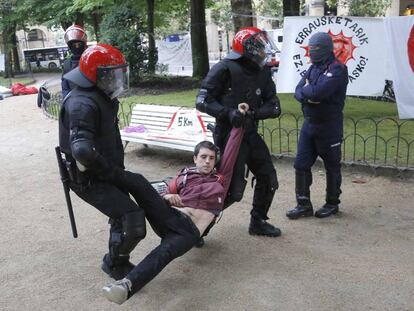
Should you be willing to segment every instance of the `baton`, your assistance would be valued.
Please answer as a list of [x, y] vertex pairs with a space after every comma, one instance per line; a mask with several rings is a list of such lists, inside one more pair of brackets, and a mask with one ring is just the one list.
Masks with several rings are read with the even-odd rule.
[[55, 148], [60, 175], [63, 186], [64, 191], [69, 215], [73, 237], [76, 238], [78, 237], [76, 225], [73, 210], [69, 190], [70, 192], [69, 183], [69, 178], [68, 174], [67, 169], [63, 161], [59, 145]]

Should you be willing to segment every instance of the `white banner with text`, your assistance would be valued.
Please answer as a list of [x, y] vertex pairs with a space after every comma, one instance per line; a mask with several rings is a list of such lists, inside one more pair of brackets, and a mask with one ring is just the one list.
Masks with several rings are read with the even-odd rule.
[[384, 89], [387, 72], [387, 47], [383, 18], [376, 18], [329, 16], [322, 16], [318, 17], [288, 17], [284, 19], [283, 42], [280, 65], [277, 75], [277, 93], [293, 93], [297, 84], [310, 65], [308, 46], [309, 39], [315, 32], [328, 32], [334, 41], [334, 52], [337, 58], [348, 67], [349, 82], [347, 91], [347, 95], [369, 96], [381, 96]]

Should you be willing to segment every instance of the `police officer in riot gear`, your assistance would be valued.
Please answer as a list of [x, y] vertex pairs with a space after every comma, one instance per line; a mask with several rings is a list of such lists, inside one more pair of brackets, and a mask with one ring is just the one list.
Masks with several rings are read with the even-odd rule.
[[85, 31], [81, 26], [77, 25], [73, 25], [68, 27], [65, 33], [64, 37], [65, 41], [68, 46], [71, 53], [71, 57], [65, 60], [63, 66], [63, 71], [61, 84], [62, 92], [62, 97], [65, 98], [66, 96], [74, 86], [70, 81], [66, 80], [63, 76], [70, 71], [75, 68], [79, 65], [79, 60], [83, 52], [87, 47], [87, 35]]
[[326, 202], [320, 209], [315, 212], [315, 216], [320, 218], [329, 216], [338, 212], [339, 198], [341, 191], [341, 171], [340, 167], [341, 151], [341, 145], [343, 138], [343, 111], [348, 81], [347, 67], [334, 57], [332, 40], [328, 33], [318, 32], [309, 39], [309, 53], [312, 64], [298, 84], [295, 91], [295, 98], [301, 103], [304, 116], [304, 122], [300, 134], [297, 154], [294, 164], [296, 172], [295, 186], [297, 205], [294, 209], [287, 212], [287, 217], [291, 219], [313, 216], [313, 208], [310, 198], [310, 187], [312, 183], [312, 177], [311, 168], [319, 155], [323, 159], [326, 172]]
[[[135, 266], [129, 262], [129, 254], [146, 234], [144, 210], [133, 201], [126, 190], [128, 186], [125, 181], [124, 160], [124, 153], [119, 131], [117, 115], [119, 103], [116, 98], [122, 91], [127, 89], [129, 76], [128, 65], [120, 51], [110, 45], [100, 44], [86, 49], [80, 59], [79, 65], [63, 77], [75, 86], [65, 99], [62, 105], [59, 118], [59, 141], [60, 149], [64, 153], [70, 179], [70, 187], [79, 197], [99, 210], [110, 218], [110, 226], [109, 250], [103, 259], [102, 268], [107, 274], [116, 279], [121, 279]], [[152, 201], [139, 194], [133, 193], [136, 203], [150, 205]], [[139, 174], [133, 174], [135, 178], [134, 183], [139, 183], [152, 189], [147, 180]], [[157, 200], [157, 194], [147, 194]]]
[[232, 43], [232, 51], [221, 61], [212, 67], [207, 76], [202, 82], [200, 91], [196, 99], [196, 108], [216, 118], [216, 124], [214, 132], [214, 142], [222, 151], [232, 126], [239, 126], [243, 119], [237, 108], [239, 103], [247, 102], [250, 107], [249, 114], [249, 120], [236, 163], [229, 192], [225, 203], [226, 207], [237, 201], [241, 200], [246, 186], [245, 173], [245, 164], [254, 175], [255, 186], [249, 233], [253, 235], [278, 236], [282, 234], [280, 230], [267, 222], [269, 209], [278, 186], [276, 171], [273, 165], [270, 153], [263, 139], [258, 133], [258, 121], [279, 116], [281, 112], [279, 99], [276, 95], [276, 88], [271, 76], [271, 71], [267, 63], [275, 47], [266, 32], [254, 27], [246, 27], [236, 33]]

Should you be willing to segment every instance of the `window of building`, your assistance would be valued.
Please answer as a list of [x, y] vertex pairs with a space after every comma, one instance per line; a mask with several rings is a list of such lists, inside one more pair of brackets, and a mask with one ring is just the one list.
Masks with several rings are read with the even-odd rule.
[[29, 31], [27, 37], [28, 37], [28, 41], [35, 41], [44, 40], [44, 34], [42, 30], [38, 29], [33, 29]]

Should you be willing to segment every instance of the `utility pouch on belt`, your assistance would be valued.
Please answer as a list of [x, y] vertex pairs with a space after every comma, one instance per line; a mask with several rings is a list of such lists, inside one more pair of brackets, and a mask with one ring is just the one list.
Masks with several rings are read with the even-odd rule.
[[68, 173], [68, 175], [70, 182], [77, 185], [78, 186], [85, 186], [90, 183], [88, 182], [90, 181], [89, 176], [82, 172], [77, 168], [76, 162], [73, 158], [66, 156], [65, 155], [65, 159], [63, 161], [64, 164]]

